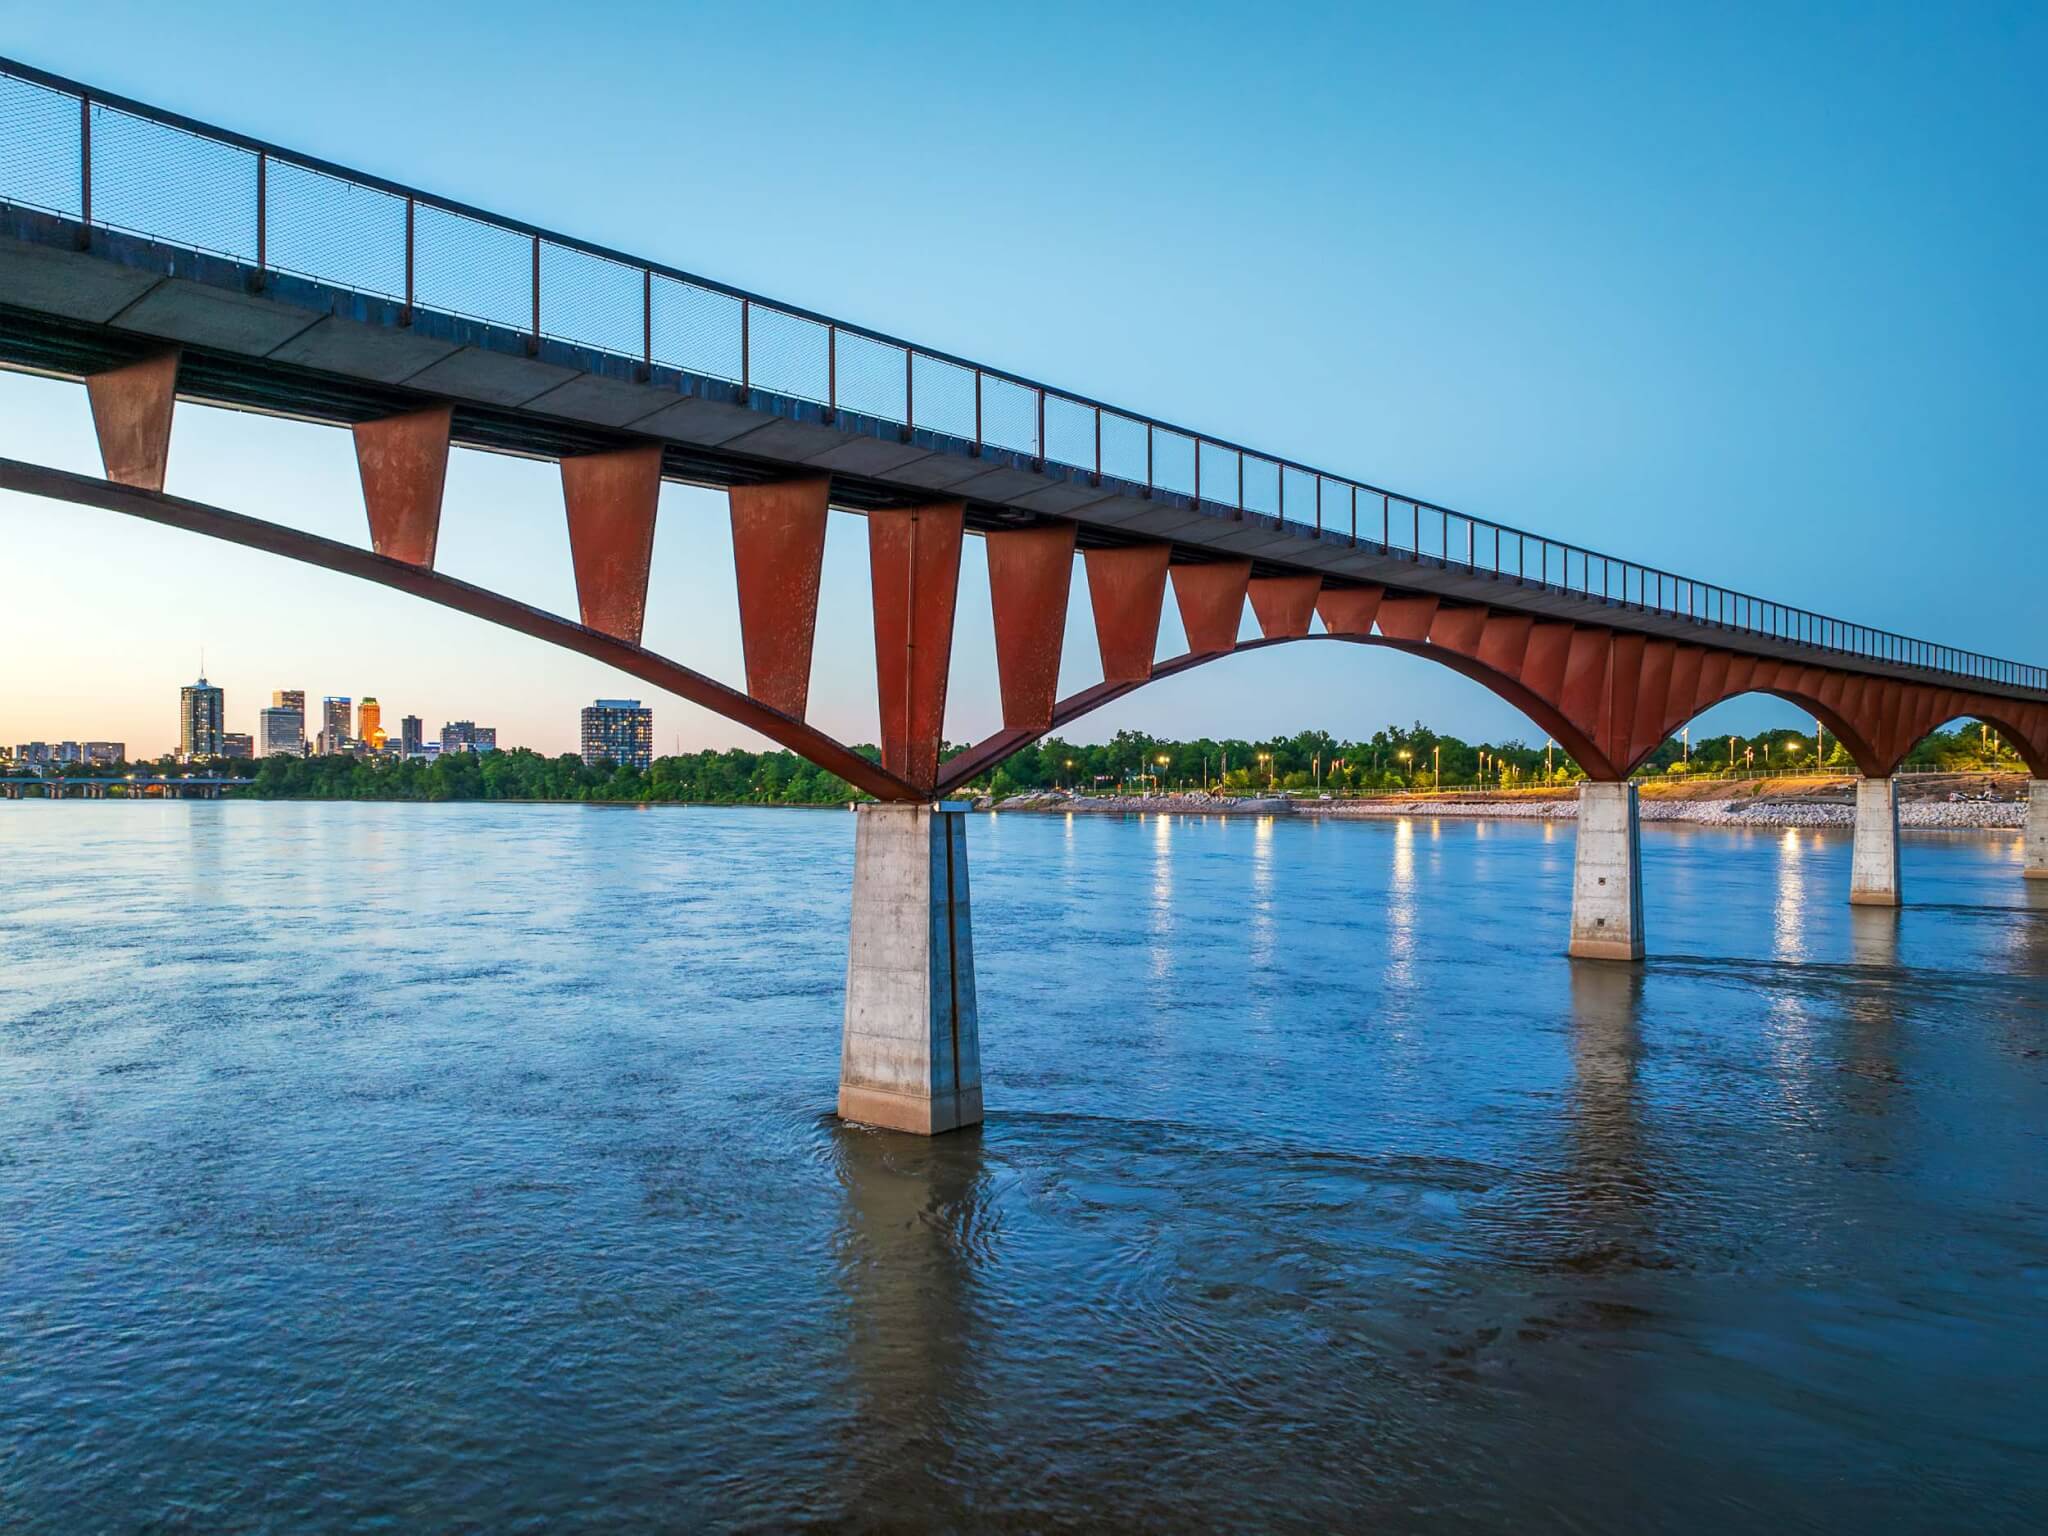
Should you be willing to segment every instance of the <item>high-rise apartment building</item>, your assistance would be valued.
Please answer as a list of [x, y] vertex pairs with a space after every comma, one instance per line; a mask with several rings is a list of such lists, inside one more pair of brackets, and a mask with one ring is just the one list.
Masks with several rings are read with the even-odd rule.
[[650, 766], [652, 758], [652, 711], [635, 699], [600, 699], [581, 710], [581, 752], [584, 763], [589, 767], [605, 761], [644, 770]]
[[358, 706], [358, 725], [356, 739], [373, 752], [383, 751], [386, 741], [386, 734], [381, 726], [381, 707], [374, 697], [365, 695]]
[[351, 719], [353, 700], [347, 696], [326, 696], [323, 700], [321, 730], [319, 734], [319, 750], [324, 755], [339, 755], [346, 752], [351, 738]]
[[223, 690], [209, 684], [203, 676], [194, 684], [180, 689], [180, 759], [187, 761], [200, 760], [220, 755], [224, 706]]
[[402, 755], [407, 758], [412, 758], [420, 755], [423, 747], [423, 723], [420, 717], [413, 715], [407, 715], [401, 718], [400, 742]]
[[[305, 750], [303, 703], [296, 707], [280, 704], [259, 711], [256, 753], [261, 758], [279, 754], [303, 757]], [[282, 699], [292, 695], [282, 692], [273, 696]]]

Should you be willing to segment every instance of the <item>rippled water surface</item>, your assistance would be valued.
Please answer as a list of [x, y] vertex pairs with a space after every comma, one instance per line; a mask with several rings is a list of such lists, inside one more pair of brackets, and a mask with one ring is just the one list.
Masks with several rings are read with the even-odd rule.
[[844, 812], [30, 802], [0, 806], [0, 1520], [7, 1532], [586, 1528], [2015, 1529], [2048, 1522], [2048, 897], [2027, 889], [2015, 837], [1907, 836], [1904, 914], [1850, 910], [1841, 835], [1645, 828], [1649, 963], [1575, 966], [1562, 958], [1572, 831], [1545, 825], [974, 818], [970, 831], [988, 1125], [935, 1143], [844, 1128], [833, 1117], [853, 822]]

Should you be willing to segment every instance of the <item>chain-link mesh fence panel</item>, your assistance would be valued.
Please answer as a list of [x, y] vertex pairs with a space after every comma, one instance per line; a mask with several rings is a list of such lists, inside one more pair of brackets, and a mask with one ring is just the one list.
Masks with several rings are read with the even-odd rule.
[[741, 378], [741, 302], [729, 295], [657, 274], [652, 281], [652, 347], [656, 363], [701, 376], [738, 383]]
[[761, 305], [752, 305], [749, 320], [750, 386], [818, 403], [827, 403], [829, 392], [829, 328], [818, 322]]
[[12, 77], [0, 74], [0, 201], [23, 205], [74, 219], [80, 218], [82, 193], [81, 114], [79, 98]]
[[1268, 515], [1277, 515], [1279, 508], [1279, 466], [1273, 461], [1247, 454], [1243, 461], [1244, 509]]
[[1203, 440], [1198, 446], [1201, 497], [1207, 502], [1234, 507], [1240, 507], [1239, 456], [1236, 451]]
[[914, 427], [973, 441], [975, 424], [975, 376], [973, 370], [919, 353], [913, 353], [913, 409]]
[[984, 443], [1021, 454], [1037, 456], [1037, 392], [1033, 389], [999, 377], [983, 374], [982, 379], [981, 438]]
[[1311, 473], [1290, 466], [1283, 469], [1283, 492], [1282, 503], [1287, 521], [1304, 526], [1313, 526], [1315, 522], [1315, 493], [1316, 477]]
[[1148, 482], [1147, 425], [1142, 421], [1110, 411], [1101, 413], [1102, 453], [1102, 471], [1104, 475], [1143, 485]]
[[1192, 495], [1194, 487], [1194, 453], [1196, 438], [1155, 426], [1151, 429], [1152, 443], [1152, 483], [1154, 487], [1185, 495]]
[[532, 242], [528, 236], [429, 204], [418, 204], [415, 215], [415, 305], [522, 331], [532, 324]]
[[92, 110], [92, 222], [205, 252], [253, 263], [257, 246], [256, 154], [243, 149], [96, 103]]
[[266, 168], [266, 260], [271, 268], [338, 286], [402, 301], [405, 296], [405, 202], [404, 198], [273, 157]]
[[1093, 408], [1055, 394], [1047, 394], [1044, 404], [1045, 443], [1040, 455], [1050, 461], [1092, 471], [1095, 461], [1095, 413]]
[[842, 330], [837, 339], [837, 404], [843, 409], [898, 423], [905, 422], [907, 350]]
[[544, 335], [625, 357], [640, 358], [644, 343], [644, 295], [642, 269], [584, 251], [542, 241], [540, 270], [541, 328]]

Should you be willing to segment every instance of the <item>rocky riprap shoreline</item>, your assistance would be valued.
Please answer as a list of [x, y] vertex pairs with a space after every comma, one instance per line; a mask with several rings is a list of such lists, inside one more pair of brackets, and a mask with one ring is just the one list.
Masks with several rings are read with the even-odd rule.
[[[994, 808], [1009, 811], [1133, 814], [1321, 815], [1333, 818], [1448, 817], [1560, 820], [1577, 818], [1576, 798], [1500, 800], [1411, 799], [1332, 801], [1293, 800], [1286, 797], [1225, 797], [1194, 793], [1165, 796], [1079, 797], [1053, 791], [1014, 796]], [[1642, 820], [1725, 826], [1808, 827], [1853, 825], [1853, 806], [1814, 798], [1722, 800], [1645, 798], [1639, 800]], [[1901, 827], [1920, 829], [2019, 829], [2025, 824], [2025, 802], [1972, 800], [1954, 801], [1903, 801], [1898, 809]], [[977, 808], [991, 809], [985, 798]]]

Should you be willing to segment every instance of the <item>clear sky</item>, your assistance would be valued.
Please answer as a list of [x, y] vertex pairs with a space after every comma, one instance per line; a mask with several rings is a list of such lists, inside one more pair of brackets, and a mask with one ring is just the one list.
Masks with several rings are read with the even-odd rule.
[[[305, 4], [0, 4], [5, 51], [110, 89], [1157, 415], [1580, 543], [1856, 620], [2031, 661], [2048, 660], [2042, 629], [2048, 238], [2048, 10], [2036, 5], [1780, 7], [1068, 7]], [[115, 738], [150, 753], [174, 744], [176, 689], [205, 663], [240, 731], [277, 687], [380, 697], [385, 715], [495, 722], [505, 742], [569, 750], [582, 703], [647, 689], [589, 662], [395, 594], [106, 514], [0, 495], [1, 740]], [[1473, 682], [1381, 650], [1307, 645], [1242, 657], [1142, 691], [1080, 729], [1251, 735], [1318, 725], [1346, 735], [1420, 717], [1469, 737], [1540, 734]], [[367, 540], [349, 438], [339, 431], [181, 407], [169, 489], [358, 542]], [[440, 568], [573, 613], [566, 537], [553, 466], [458, 452], [450, 470]], [[647, 643], [730, 682], [742, 677], [722, 498], [669, 487], [657, 536]], [[875, 707], [860, 520], [834, 516], [812, 717], [848, 739], [873, 739]], [[0, 374], [0, 453], [96, 469], [82, 389]], [[997, 721], [984, 566], [969, 541], [948, 735], [978, 736]], [[653, 694], [660, 749], [746, 742], [736, 726]], [[1098, 676], [1083, 590], [1077, 588], [1065, 683]], [[1796, 720], [1787, 705], [1731, 703], [1699, 730]], [[1170, 601], [1160, 652], [1182, 648]]]

